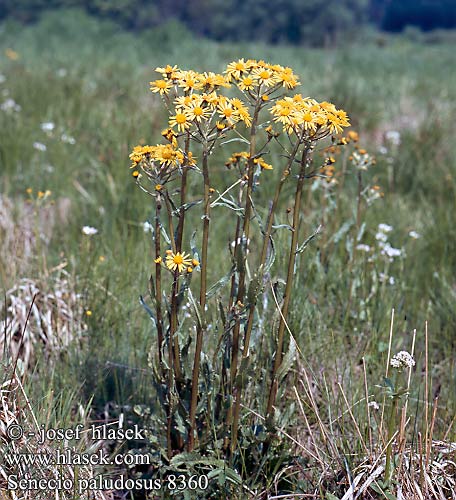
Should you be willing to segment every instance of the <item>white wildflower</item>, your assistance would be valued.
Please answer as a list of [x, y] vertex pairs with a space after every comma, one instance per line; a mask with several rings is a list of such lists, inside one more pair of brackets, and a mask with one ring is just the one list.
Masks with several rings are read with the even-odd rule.
[[0, 84], [4, 83], [6, 81], [6, 77], [2, 74], [0, 74]]
[[153, 225], [149, 222], [147, 221], [142, 224], [143, 228], [143, 230], [145, 233], [149, 232], [153, 233], [154, 231]]
[[412, 355], [406, 351], [400, 351], [392, 357], [390, 363], [392, 367], [400, 369], [405, 368], [410, 368], [414, 366], [415, 362]]
[[61, 137], [62, 142], [63, 142], [74, 145], [76, 142], [76, 141], [73, 137], [68, 135], [64, 133], [63, 133]]
[[378, 150], [379, 153], [385, 155], [388, 153], [388, 149], [384, 146], [380, 146]]
[[385, 255], [391, 258], [399, 257], [403, 254], [403, 250], [399, 249], [392, 247], [389, 243], [385, 243], [387, 244], [384, 244], [382, 249], [381, 251], [382, 255]]
[[45, 144], [39, 142], [35, 142], [34, 141], [33, 146], [36, 150], [41, 151], [43, 152], [47, 150], [47, 148]]
[[383, 232], [377, 232], [375, 237], [377, 241], [386, 242], [388, 238], [387, 239], [387, 235]]
[[374, 409], [375, 410], [379, 410], [380, 406], [379, 405], [376, 401], [372, 401], [368, 403], [368, 405], [369, 407]]
[[371, 247], [369, 245], [365, 244], [358, 244], [355, 249], [366, 252], [370, 252], [371, 251]]
[[57, 76], [62, 78], [66, 76], [67, 74], [67, 70], [64, 68], [59, 68], [56, 72], [56, 74]]
[[412, 230], [408, 233], [411, 238], [415, 239], [419, 239], [421, 236], [421, 234], [413, 230]]
[[12, 98], [8, 98], [0, 105], [0, 109], [8, 113], [15, 112], [20, 112], [21, 110], [21, 106], [15, 102]]
[[395, 278], [392, 276], [388, 276], [387, 274], [383, 273], [379, 273], [379, 281], [383, 283], [386, 282], [390, 284], [390, 285], [394, 285], [395, 283]]
[[399, 131], [394, 130], [390, 130], [385, 133], [385, 139], [390, 142], [394, 145], [396, 146], [400, 145], [401, 141], [401, 135]]
[[82, 231], [82, 233], [89, 236], [94, 235], [98, 233], [98, 231], [96, 228], [89, 226], [83, 226]]
[[387, 233], [391, 232], [393, 229], [394, 228], [390, 225], [384, 223], [380, 223], [378, 226], [378, 229], [380, 232]]
[[56, 125], [52, 122], [44, 122], [42, 123], [41, 124], [41, 130], [45, 132], [51, 132], [54, 130], [55, 126]]

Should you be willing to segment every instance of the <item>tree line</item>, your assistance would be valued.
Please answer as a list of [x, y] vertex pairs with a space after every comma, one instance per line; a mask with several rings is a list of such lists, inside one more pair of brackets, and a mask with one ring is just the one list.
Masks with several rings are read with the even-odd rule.
[[44, 10], [66, 7], [80, 7], [97, 16], [112, 19], [128, 29], [141, 30], [157, 26], [170, 19], [176, 19], [196, 34], [218, 40], [259, 40], [271, 43], [288, 43], [314, 45], [337, 43], [338, 38], [369, 24], [385, 31], [399, 32], [408, 26], [415, 26], [425, 31], [440, 28], [456, 28], [456, 2], [452, 0], [177, 0], [0, 0], [0, 18], [12, 17], [24, 23], [35, 22]]

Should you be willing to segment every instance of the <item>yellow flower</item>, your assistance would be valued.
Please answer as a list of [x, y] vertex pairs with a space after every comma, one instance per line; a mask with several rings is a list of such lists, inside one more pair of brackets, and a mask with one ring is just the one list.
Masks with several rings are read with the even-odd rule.
[[175, 255], [172, 251], [171, 253], [167, 255], [166, 260], [166, 267], [172, 271], [176, 271], [176, 268], [181, 274], [185, 268], [190, 266], [191, 262], [188, 254], [177, 252]]
[[257, 84], [254, 78], [250, 76], [247, 76], [243, 78], [242, 79], [238, 84], [239, 89], [243, 91], [247, 91], [253, 89], [256, 84], [257, 86]]
[[172, 116], [169, 121], [170, 127], [174, 127], [177, 126], [178, 130], [178, 131], [183, 132], [190, 127], [190, 123], [185, 114], [181, 112], [177, 112], [176, 115]]
[[139, 177], [140, 174], [139, 171], [136, 170], [132, 172], [132, 176], [136, 178]]
[[85, 312], [86, 316], [90, 317], [91, 315], [92, 317], [92, 311], [90, 310], [86, 310], [86, 314]]
[[163, 187], [161, 184], [157, 184], [156, 186], [155, 184], [155, 190], [157, 191], [161, 191]]
[[353, 141], [356, 142], [359, 140], [359, 136], [357, 132], [353, 130], [349, 130], [351, 131], [348, 131], [348, 138]]
[[161, 264], [162, 260], [162, 258], [160, 255], [158, 258], [154, 259], [154, 262], [157, 264]]
[[242, 73], [248, 70], [248, 63], [245, 62], [243, 58], [233, 62], [229, 63], [224, 73], [226, 73], [228, 81], [231, 81], [232, 78], [239, 79], [240, 79]]
[[271, 108], [271, 112], [274, 116], [274, 121], [282, 123], [284, 125], [290, 125], [292, 122], [292, 118], [295, 114], [295, 103], [289, 98], [285, 98], [277, 101], [277, 103]]
[[200, 82], [202, 75], [194, 71], [190, 70], [188, 71], [181, 71], [177, 74], [178, 86], [184, 89], [184, 91], [190, 91], [194, 90], [201, 89], [203, 85]]
[[192, 267], [188, 267], [187, 270], [188, 273], [192, 273], [193, 272], [193, 268]]
[[179, 68], [177, 66], [173, 66], [167, 65], [167, 66], [163, 68], [158, 67], [154, 70], [159, 73], [164, 77], [172, 80], [176, 78], [178, 73], [180, 72]]
[[10, 48], [8, 48], [5, 50], [5, 54], [7, 58], [11, 60], [15, 60], [19, 59], [19, 55], [17, 52]]
[[176, 133], [170, 128], [166, 128], [168, 129], [164, 129], [161, 133], [162, 136], [166, 139], [176, 148], [178, 144], [176, 137]]
[[161, 79], [159, 79], [154, 81], [150, 82], [150, 86], [151, 84], [150, 90], [155, 93], [159, 91], [160, 95], [168, 94], [170, 89], [172, 88], [172, 82]]
[[202, 102], [197, 102], [201, 100], [199, 100], [192, 103], [188, 106], [182, 109], [182, 110], [185, 115], [189, 120], [194, 121], [201, 122], [202, 120], [206, 120], [210, 112], [209, 109], [202, 106]]
[[254, 163], [260, 165], [262, 169], [267, 170], [271, 170], [273, 169], [272, 165], [271, 165], [267, 163], [261, 158], [256, 158], [255, 160], [254, 158]]
[[217, 107], [218, 112], [220, 117], [224, 118], [228, 123], [232, 123], [238, 121], [239, 117], [239, 113], [230, 101], [229, 99], [220, 100], [220, 101]]
[[198, 260], [194, 259], [193, 258], [191, 262], [194, 267], [198, 267], [200, 264], [200, 262]]
[[275, 85], [279, 80], [277, 76], [274, 72], [270, 70], [263, 67], [259, 67], [252, 71], [252, 75], [257, 79], [259, 83], [264, 85], [268, 87]]
[[100, 255], [99, 258], [99, 262], [103, 262], [105, 261], [105, 257], [104, 255]]
[[26, 189], [26, 193], [30, 195], [31, 194], [33, 193], [33, 189], [29, 187], [29, 188]]
[[247, 127], [250, 127], [252, 123], [251, 117], [249, 111], [242, 101], [238, 98], [234, 98], [230, 101], [236, 110], [239, 116], [240, 120], [244, 122]]
[[201, 85], [205, 88], [226, 87], [231, 87], [227, 80], [223, 75], [210, 72], [206, 72], [201, 75], [200, 81]]
[[286, 68], [276, 74], [277, 80], [282, 84], [284, 88], [291, 89], [295, 87], [300, 84], [299, 83], [298, 78], [294, 75], [291, 69], [292, 68]]

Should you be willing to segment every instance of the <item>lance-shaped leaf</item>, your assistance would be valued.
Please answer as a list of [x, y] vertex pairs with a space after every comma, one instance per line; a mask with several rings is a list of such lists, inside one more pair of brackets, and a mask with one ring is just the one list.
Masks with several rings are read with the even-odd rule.
[[206, 294], [206, 298], [207, 300], [211, 298], [229, 282], [232, 276], [235, 271], [235, 266], [232, 266], [228, 273], [225, 275], [223, 277], [210, 287]]
[[148, 314], [150, 318], [154, 323], [156, 326], [157, 321], [154, 313], [150, 307], [148, 306], [144, 300], [142, 295], [141, 294], [139, 298], [141, 304]]
[[201, 204], [203, 200], [201, 200], [203, 199], [195, 201], [186, 203], [178, 207], [174, 210], [173, 209], [172, 215], [175, 216], [179, 215], [182, 209], [184, 210], [184, 212], [190, 209], [192, 207]]
[[203, 329], [205, 329], [205, 321], [203, 320], [203, 316], [202, 311], [200, 305], [195, 299], [191, 291], [191, 289], [188, 290], [188, 295], [190, 302], [192, 305], [194, 309], [197, 319], [198, 326]]
[[296, 355], [297, 349], [296, 343], [293, 337], [290, 337], [289, 347], [285, 355], [282, 360], [280, 367], [277, 373], [277, 378], [280, 386], [280, 383], [290, 371], [292, 367]]
[[311, 241], [321, 232], [322, 227], [320, 224], [315, 231], [305, 240], [301, 246], [297, 249], [296, 254], [302, 253], [306, 248]]

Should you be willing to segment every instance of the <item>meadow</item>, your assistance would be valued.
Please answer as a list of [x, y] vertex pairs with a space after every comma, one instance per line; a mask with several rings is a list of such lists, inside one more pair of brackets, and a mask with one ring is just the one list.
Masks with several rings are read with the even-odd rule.
[[[123, 419], [148, 425], [159, 436], [157, 393], [151, 382], [150, 355], [156, 335], [139, 297], [146, 296], [155, 258], [149, 228], [154, 216], [150, 198], [135, 187], [128, 156], [136, 144], [158, 144], [167, 119], [159, 97], [148, 89], [156, 68], [170, 65], [220, 73], [230, 61], [252, 58], [292, 67], [302, 82], [299, 93], [332, 103], [346, 111], [359, 138], [350, 156], [365, 149], [376, 162], [361, 174], [350, 167], [349, 153], [336, 157], [333, 183], [309, 180], [304, 192], [303, 232], [310, 240], [296, 263], [288, 326], [297, 344], [295, 351], [287, 351], [289, 364], [278, 404], [282, 446], [272, 465], [246, 458], [228, 487], [192, 498], [348, 498], [350, 488], [362, 498], [420, 498], [455, 499], [456, 405], [456, 224], [456, 158], [454, 151], [456, 72], [452, 39], [414, 41], [405, 37], [368, 36], [362, 41], [331, 50], [255, 44], [221, 44], [195, 38], [174, 22], [140, 34], [124, 32], [111, 23], [96, 21], [76, 11], [48, 12], [37, 24], [25, 27], [10, 22], [0, 26], [0, 270], [3, 367], [2, 381], [9, 381], [15, 368], [23, 387], [16, 395], [32, 402], [31, 415], [49, 427], [67, 427], [79, 422]], [[413, 350], [415, 363], [402, 393], [393, 385], [387, 366], [394, 353]], [[277, 291], [287, 277], [280, 249], [288, 246], [288, 232], [276, 230], [277, 260], [270, 272]], [[213, 255], [221, 255], [233, 242], [221, 224], [211, 234]], [[287, 225], [293, 200], [293, 188], [285, 186], [277, 223]], [[388, 479], [374, 472], [391, 454], [390, 444], [396, 437], [394, 474]], [[249, 428], [251, 415], [265, 414], [259, 396], [252, 392], [243, 419]], [[226, 177], [226, 153], [214, 151], [213, 179]], [[265, 325], [277, 314], [273, 298], [265, 293], [261, 308]], [[265, 387], [268, 371], [252, 366], [248, 373], [259, 389]], [[274, 194], [263, 175], [258, 198], [266, 209]], [[230, 269], [230, 261], [219, 259], [208, 277], [210, 283]], [[267, 326], [254, 340], [266, 353], [273, 352]], [[35, 292], [38, 309], [28, 319], [28, 334], [21, 337]], [[217, 331], [204, 338], [206, 350], [216, 349]], [[189, 200], [199, 200], [199, 185], [189, 184]], [[271, 149], [270, 163], [281, 162], [279, 151]], [[266, 174], [277, 180], [279, 167]], [[12, 342], [5, 340], [16, 327]]]

